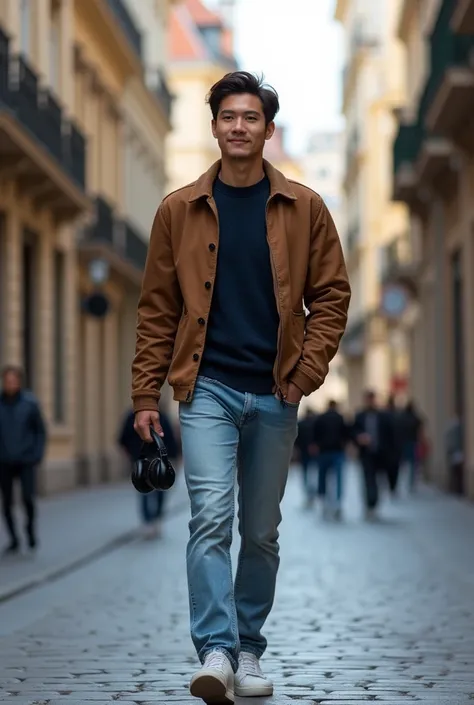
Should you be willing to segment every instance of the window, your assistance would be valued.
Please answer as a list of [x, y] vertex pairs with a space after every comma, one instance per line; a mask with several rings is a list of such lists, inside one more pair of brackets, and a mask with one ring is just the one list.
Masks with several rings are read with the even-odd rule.
[[63, 252], [57, 250], [54, 254], [54, 345], [53, 353], [54, 359], [54, 421], [62, 424], [65, 420], [65, 391], [64, 387], [65, 379], [65, 351], [64, 347], [65, 325], [64, 307], [65, 297], [65, 256]]
[[31, 0], [20, 0], [20, 50], [23, 54], [28, 55], [30, 51], [31, 47]]

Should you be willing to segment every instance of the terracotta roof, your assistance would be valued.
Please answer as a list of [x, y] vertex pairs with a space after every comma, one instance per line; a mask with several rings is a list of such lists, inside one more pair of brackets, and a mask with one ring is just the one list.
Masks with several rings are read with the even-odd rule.
[[200, 27], [218, 26], [220, 31], [220, 51], [226, 59], [234, 60], [233, 45], [233, 31], [225, 26], [221, 17], [216, 13], [211, 11], [199, 0], [186, 0], [182, 3], [171, 9], [167, 36], [168, 46], [168, 55], [171, 61], [200, 61], [205, 60], [214, 61], [218, 59], [206, 42], [200, 31]]
[[212, 11], [208, 8], [199, 0], [185, 0], [184, 4], [190, 12], [192, 18], [197, 25], [202, 26], [222, 26], [222, 19], [218, 13]]
[[185, 4], [172, 9], [170, 15], [168, 33], [168, 55], [171, 60], [205, 60], [208, 56], [208, 51], [204, 41], [196, 30], [196, 27]]

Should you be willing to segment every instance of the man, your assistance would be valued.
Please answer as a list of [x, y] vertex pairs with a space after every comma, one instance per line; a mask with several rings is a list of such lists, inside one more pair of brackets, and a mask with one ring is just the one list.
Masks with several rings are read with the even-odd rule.
[[377, 409], [376, 396], [373, 391], [367, 391], [364, 396], [364, 408], [356, 414], [353, 430], [353, 438], [359, 449], [360, 460], [363, 472], [365, 489], [366, 517], [369, 521], [375, 518], [379, 499], [379, 485], [378, 478], [381, 471], [385, 471], [391, 461], [390, 453], [393, 451], [394, 441], [393, 425], [387, 412]]
[[[315, 427], [314, 440], [319, 450], [319, 472], [318, 495], [325, 502], [324, 512], [326, 516], [331, 512], [338, 521], [342, 516], [343, 473], [345, 458], [345, 448], [349, 438], [348, 428], [343, 416], [339, 411], [336, 401], [330, 400], [326, 411], [318, 416]], [[327, 479], [331, 472], [335, 475], [336, 487], [335, 499], [328, 500], [327, 493]]]
[[46, 433], [44, 421], [37, 401], [31, 392], [23, 389], [23, 374], [20, 368], [13, 366], [6, 366], [2, 373], [2, 391], [0, 397], [0, 484], [4, 518], [10, 541], [4, 552], [6, 554], [13, 554], [19, 552], [20, 544], [13, 514], [13, 489], [15, 479], [19, 479], [21, 485], [22, 499], [26, 515], [26, 532], [29, 549], [35, 549], [37, 545], [35, 526], [35, 498], [36, 470], [44, 456], [46, 441]]
[[[332, 220], [320, 197], [308, 188], [288, 180], [262, 158], [265, 141], [273, 137], [275, 115], [279, 107], [277, 94], [246, 71], [227, 75], [212, 87], [208, 99], [212, 114], [212, 131], [223, 157], [193, 183], [166, 197], [159, 207], [153, 226], [138, 312], [136, 356], [133, 365], [133, 397], [136, 416], [135, 427], [144, 440], [150, 440], [149, 425], [161, 432], [158, 410], [160, 388], [167, 375], [179, 403], [184, 466], [191, 506], [190, 536], [187, 557], [192, 639], [203, 667], [191, 680], [191, 693], [209, 703], [233, 703], [235, 694], [248, 697], [270, 695], [274, 687], [260, 670], [259, 661], [267, 645], [261, 631], [272, 606], [279, 560], [278, 527], [281, 519], [280, 507], [297, 430], [299, 400], [322, 385], [346, 324], [350, 290], [340, 243]], [[242, 540], [235, 582], [233, 586], [230, 553], [234, 507], [234, 484], [236, 470], [239, 484], [239, 529]], [[310, 312], [306, 318], [303, 303]]]
[[[145, 538], [149, 539], [162, 538], [162, 524], [166, 495], [165, 491], [154, 491], [146, 494], [139, 494], [141, 517], [143, 522]], [[143, 443], [134, 428], [135, 415], [133, 409], [126, 413], [118, 439], [118, 443], [126, 455], [131, 465], [139, 458]], [[172, 424], [167, 414], [160, 411], [160, 423], [163, 430], [165, 443], [170, 460], [175, 461], [178, 456], [178, 444]]]

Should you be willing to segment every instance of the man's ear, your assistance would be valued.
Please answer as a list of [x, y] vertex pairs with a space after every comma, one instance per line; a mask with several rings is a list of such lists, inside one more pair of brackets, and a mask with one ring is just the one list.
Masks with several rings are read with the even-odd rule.
[[274, 121], [272, 121], [267, 125], [266, 130], [266, 132], [265, 139], [268, 140], [272, 137], [275, 131], [275, 125]]
[[211, 121], [211, 128], [213, 136], [213, 137], [217, 139], [216, 128], [216, 122], [213, 118]]

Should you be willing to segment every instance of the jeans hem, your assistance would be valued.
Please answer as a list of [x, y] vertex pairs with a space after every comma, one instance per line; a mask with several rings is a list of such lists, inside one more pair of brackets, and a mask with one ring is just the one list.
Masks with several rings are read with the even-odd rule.
[[243, 645], [241, 645], [240, 653], [249, 653], [253, 655], [258, 659], [259, 659], [263, 656], [264, 650], [249, 646]]
[[234, 673], [238, 670], [238, 661], [227, 648], [223, 647], [213, 647], [207, 649], [199, 654], [199, 659], [203, 665], [207, 655], [215, 651], [216, 651], [224, 654], [229, 660], [233, 669]]

